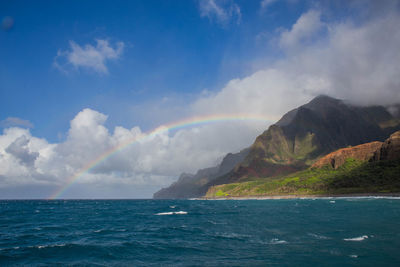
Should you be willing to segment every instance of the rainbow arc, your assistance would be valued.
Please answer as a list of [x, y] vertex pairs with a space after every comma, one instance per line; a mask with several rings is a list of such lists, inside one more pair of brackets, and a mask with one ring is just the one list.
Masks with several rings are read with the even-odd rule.
[[85, 165], [76, 173], [68, 178], [64, 184], [64, 185], [57, 189], [48, 199], [56, 199], [61, 197], [63, 193], [83, 175], [103, 162], [113, 155], [119, 152], [133, 144], [169, 131], [182, 129], [200, 125], [213, 123], [235, 121], [252, 121], [271, 122], [276, 121], [276, 117], [256, 114], [222, 114], [218, 115], [213, 115], [197, 117], [194, 117], [163, 125], [160, 126], [139, 136], [128, 140], [106, 151]]

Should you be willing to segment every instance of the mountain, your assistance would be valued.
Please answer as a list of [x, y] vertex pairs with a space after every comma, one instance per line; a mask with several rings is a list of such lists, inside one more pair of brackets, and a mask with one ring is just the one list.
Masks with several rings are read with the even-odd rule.
[[373, 106], [363, 107], [350, 104], [345, 101], [322, 95], [315, 98], [308, 103], [288, 112], [276, 123], [272, 125], [257, 138], [251, 147], [237, 154], [228, 154], [219, 166], [201, 170], [194, 175], [182, 174], [178, 181], [167, 188], [162, 189], [154, 194], [154, 198], [185, 198], [200, 197], [211, 187], [217, 185], [248, 181], [263, 178], [281, 176], [307, 169], [318, 159], [327, 154], [340, 148], [344, 148], [374, 141], [384, 141], [393, 132], [400, 129], [400, 119], [396, 117], [398, 105], [391, 106], [392, 114], [384, 106]]
[[307, 168], [318, 158], [337, 149], [349, 146], [353, 146], [377, 140], [382, 142], [391, 133], [400, 128], [399, 120], [394, 117], [383, 106], [375, 106], [363, 107], [352, 105], [338, 99], [323, 95], [315, 98], [308, 103], [285, 114], [276, 124], [272, 125], [263, 133], [257, 137], [250, 149], [249, 153], [242, 163], [235, 167], [233, 171], [212, 181], [208, 186], [249, 180], [261, 177], [268, 177], [287, 174]]
[[267, 196], [288, 195], [304, 196], [307, 195], [332, 195], [373, 193], [377, 194], [388, 193], [400, 193], [400, 130], [393, 134], [384, 142], [373, 142], [347, 148], [337, 150], [321, 158], [306, 170], [301, 171], [282, 177], [275, 177], [268, 179], [260, 179], [253, 181], [220, 185], [210, 187], [205, 196], [209, 198], [234, 197]]
[[194, 198], [203, 196], [207, 191], [209, 182], [216, 178], [224, 175], [233, 169], [238, 163], [242, 162], [247, 155], [249, 151], [248, 149], [244, 149], [238, 153], [230, 153], [225, 156], [222, 161], [219, 165], [214, 167], [202, 169], [198, 171], [195, 175], [183, 173], [178, 180], [168, 187], [160, 190], [153, 195], [153, 199], [169, 199], [190, 198]]

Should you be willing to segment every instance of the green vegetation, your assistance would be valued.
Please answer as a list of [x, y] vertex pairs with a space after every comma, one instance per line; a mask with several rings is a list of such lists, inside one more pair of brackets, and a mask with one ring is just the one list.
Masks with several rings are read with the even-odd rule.
[[348, 158], [344, 164], [336, 170], [328, 166], [321, 168], [311, 168], [282, 177], [271, 177], [240, 183], [236, 183], [214, 186], [208, 190], [206, 197], [234, 197], [257, 196], [280, 195], [317, 195], [340, 194], [363, 193], [379, 193], [400, 192], [400, 160], [392, 161], [364, 162]]

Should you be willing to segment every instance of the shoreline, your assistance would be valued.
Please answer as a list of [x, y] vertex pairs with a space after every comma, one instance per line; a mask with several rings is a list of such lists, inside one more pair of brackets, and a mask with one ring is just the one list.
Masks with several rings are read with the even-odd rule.
[[398, 193], [370, 193], [348, 194], [340, 194], [308, 195], [281, 195], [259, 196], [252, 196], [232, 197], [228, 197], [214, 198], [210, 197], [194, 198], [197, 200], [263, 200], [286, 199], [313, 199], [336, 198], [400, 198], [400, 192]]

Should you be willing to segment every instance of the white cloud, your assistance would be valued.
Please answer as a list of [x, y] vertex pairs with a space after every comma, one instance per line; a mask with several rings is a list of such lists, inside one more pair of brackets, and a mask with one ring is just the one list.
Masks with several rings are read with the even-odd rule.
[[222, 25], [226, 25], [231, 21], [229, 20], [235, 19], [237, 24], [240, 24], [241, 20], [241, 10], [239, 6], [235, 2], [231, 1], [217, 0], [200, 0], [199, 3], [200, 17], [206, 17], [210, 20], [216, 19], [215, 20]]
[[310, 10], [302, 15], [292, 27], [290, 30], [286, 30], [282, 32], [280, 39], [280, 44], [283, 48], [288, 49], [294, 48], [303, 42], [309, 40], [312, 36], [320, 31], [324, 24], [320, 19], [321, 15], [319, 11], [315, 10]]
[[26, 120], [16, 117], [9, 117], [2, 121], [0, 121], [0, 126], [5, 128], [8, 127], [18, 126], [28, 128], [33, 128], [34, 126], [30, 121]]
[[[244, 78], [231, 80], [224, 88], [212, 95], [200, 98], [193, 105], [195, 112], [223, 113], [236, 111], [281, 116], [287, 111], [300, 105], [320, 94], [326, 94], [351, 101], [360, 105], [377, 104], [387, 105], [400, 102], [400, 54], [397, 49], [400, 45], [400, 30], [397, 26], [400, 22], [400, 14], [394, 10], [356, 25], [351, 20], [328, 24], [320, 21], [320, 11], [312, 10], [303, 14], [291, 28], [282, 32], [279, 37], [283, 50], [286, 54], [284, 58]], [[320, 31], [324, 31], [323, 35], [314, 35]]]
[[265, 9], [269, 6], [270, 6], [276, 2], [278, 0], [262, 0], [260, 3], [261, 9]]
[[[150, 197], [151, 195], [142, 196], [139, 190], [143, 187], [153, 188], [153, 192], [162, 186], [166, 186], [182, 172], [195, 172], [197, 169], [216, 165], [226, 153], [239, 150], [249, 145], [259, 132], [265, 128], [265, 123], [238, 122], [234, 123], [219, 123], [178, 130], [170, 133], [167, 129], [153, 136], [147, 136], [138, 126], [128, 129], [119, 126], [110, 131], [104, 126], [107, 116], [94, 110], [84, 109], [71, 120], [66, 140], [60, 143], [50, 144], [45, 140], [33, 137], [27, 129], [15, 128], [6, 129], [0, 137], [0, 177], [2, 181], [0, 189], [20, 185], [44, 185], [56, 187], [63, 186], [68, 180], [106, 152], [127, 142], [132, 144], [98, 164], [88, 172], [81, 175], [77, 181], [78, 191], [86, 197], [101, 196], [100, 192], [93, 192], [94, 187], [103, 189], [105, 195], [108, 187], [125, 189], [131, 188], [131, 197]], [[71, 196], [77, 196], [71, 191]]]
[[62, 71], [67, 72], [69, 67], [71, 66], [76, 69], [83, 68], [87, 69], [92, 70], [99, 73], [106, 74], [108, 73], [108, 69], [106, 65], [107, 61], [112, 60], [118, 59], [123, 52], [124, 48], [124, 42], [117, 42], [114, 47], [109, 44], [108, 40], [96, 39], [96, 46], [89, 44], [82, 46], [73, 41], [69, 41], [70, 49], [68, 50], [59, 50], [55, 59], [54, 63], [56, 67]]

